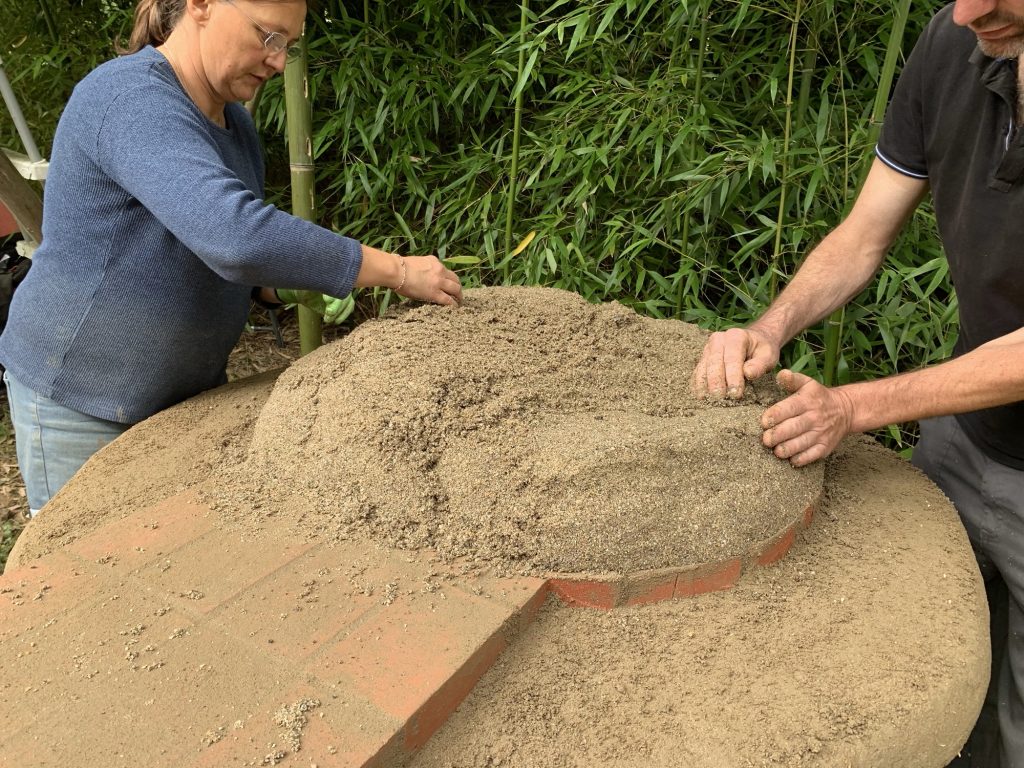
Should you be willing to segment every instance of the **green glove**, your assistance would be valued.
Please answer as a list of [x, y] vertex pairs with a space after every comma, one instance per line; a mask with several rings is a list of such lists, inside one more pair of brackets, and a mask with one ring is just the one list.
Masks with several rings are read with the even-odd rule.
[[355, 303], [351, 295], [340, 298], [314, 292], [289, 289], [275, 289], [278, 298], [283, 304], [290, 305], [300, 304], [322, 316], [324, 321], [329, 324], [339, 324], [347, 319], [354, 309]]

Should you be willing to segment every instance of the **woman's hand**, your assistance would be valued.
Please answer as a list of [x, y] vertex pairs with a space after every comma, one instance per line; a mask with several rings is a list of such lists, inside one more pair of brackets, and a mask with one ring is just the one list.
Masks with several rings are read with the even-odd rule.
[[356, 287], [371, 287], [378, 286], [392, 289], [402, 296], [422, 301], [457, 306], [462, 301], [462, 287], [457, 275], [445, 267], [434, 255], [424, 256], [401, 256], [364, 245], [362, 247], [362, 263], [356, 282]]
[[460, 305], [462, 298], [462, 288], [458, 276], [452, 271], [448, 269], [433, 255], [427, 256], [400, 256], [402, 273], [395, 291], [405, 297], [440, 304]]

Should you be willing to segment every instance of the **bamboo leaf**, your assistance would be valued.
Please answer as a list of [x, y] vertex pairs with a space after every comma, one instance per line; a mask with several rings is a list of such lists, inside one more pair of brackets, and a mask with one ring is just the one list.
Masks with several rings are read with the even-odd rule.
[[536, 231], [531, 231], [515, 248], [510, 255], [513, 256], [517, 256], [525, 250], [532, 243], [536, 236]]

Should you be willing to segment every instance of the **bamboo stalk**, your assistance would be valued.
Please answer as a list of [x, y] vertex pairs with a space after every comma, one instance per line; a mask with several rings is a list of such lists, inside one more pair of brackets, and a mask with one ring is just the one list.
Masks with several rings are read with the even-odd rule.
[[[701, 23], [698, 44], [698, 51], [695, 64], [694, 93], [691, 109], [692, 125], [687, 144], [687, 161], [690, 168], [697, 164], [697, 145], [696, 134], [693, 129], [697, 124], [702, 102], [702, 96], [705, 53], [706, 55], [708, 18], [710, 14], [710, 9], [701, 4], [697, 6], [701, 16]], [[692, 254], [690, 248], [690, 237], [692, 210], [687, 206], [683, 213], [682, 242], [684, 250], [679, 265], [680, 278], [677, 287], [675, 306], [675, 317], [682, 317], [685, 284], [682, 277], [688, 261], [692, 261]]]
[[59, 43], [60, 39], [58, 26], [51, 9], [47, 0], [38, 0], [38, 4], [49, 32], [54, 42]]
[[[910, 0], [900, 0], [887, 47], [873, 109], [871, 121], [869, 128], [868, 140], [872, 149], [877, 142], [895, 75], [895, 71], [902, 48], [902, 43], [911, 4]], [[866, 177], [870, 164], [870, 155], [861, 179], [861, 185]]]
[[789, 153], [793, 114], [793, 89], [797, 47], [802, 10], [802, 0], [797, 0], [794, 18], [791, 27], [790, 48], [785, 109], [785, 117], [781, 167], [781, 184], [772, 259], [769, 293], [770, 299], [774, 301], [778, 288], [778, 278], [783, 222], [785, 214], [789, 164]]
[[820, 0], [816, 3], [812, 0], [808, 13], [810, 20], [806, 46], [804, 49], [800, 72], [800, 85], [794, 121], [797, 131], [804, 127], [809, 104], [810, 94], [814, 76], [819, 44], [821, 12], [823, 5]]
[[[308, 75], [307, 41], [304, 33], [299, 40], [299, 55], [289, 58], [285, 70], [286, 117], [289, 151], [293, 214], [310, 221], [316, 221], [315, 190], [315, 177], [312, 153], [312, 122]], [[307, 307], [300, 305], [297, 308], [300, 333], [300, 352], [303, 356], [322, 345], [322, 318]]]
[[[902, 44], [911, 4], [910, 0], [900, 0], [888, 43], [874, 103], [868, 135], [868, 142], [872, 150], [877, 142], [895, 75], [895, 71], [902, 48]], [[823, 371], [823, 380], [826, 386], [832, 386], [836, 381], [845, 310], [841, 308], [828, 317], [825, 324], [825, 351]], [[873, 159], [873, 150], [865, 159], [858, 186], [858, 194], [866, 178]]]
[[[513, 226], [516, 200], [522, 118], [523, 94], [525, 88], [521, 88], [515, 97], [514, 112], [513, 141], [511, 163], [506, 203], [505, 254], [507, 259], [512, 250]], [[520, 43], [516, 84], [521, 80], [525, 67], [525, 54], [526, 32], [528, 20], [528, 0], [522, 0], [521, 5], [520, 34]], [[509, 267], [506, 262], [503, 272], [503, 281], [508, 279]]]

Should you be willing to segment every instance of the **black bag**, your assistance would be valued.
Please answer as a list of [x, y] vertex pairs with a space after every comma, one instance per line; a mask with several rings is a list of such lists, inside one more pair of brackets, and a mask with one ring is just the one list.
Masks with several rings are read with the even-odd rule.
[[23, 257], [17, 253], [16, 244], [20, 237], [12, 236], [0, 241], [0, 333], [5, 328], [8, 317], [10, 304], [15, 290], [24, 278], [31, 266], [31, 260]]

